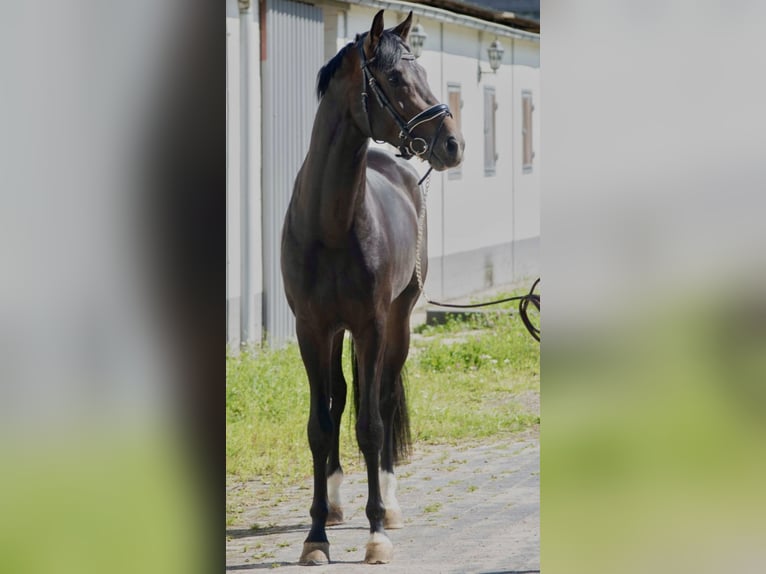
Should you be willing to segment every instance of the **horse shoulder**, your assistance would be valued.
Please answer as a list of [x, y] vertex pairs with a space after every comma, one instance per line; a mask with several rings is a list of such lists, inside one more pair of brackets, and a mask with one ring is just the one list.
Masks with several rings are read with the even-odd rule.
[[407, 207], [412, 206], [417, 213], [420, 208], [420, 194], [418, 184], [419, 174], [410, 163], [383, 150], [373, 148], [368, 151], [368, 168], [367, 177], [368, 189], [374, 194], [378, 195], [383, 202], [397, 197], [406, 200]]
[[388, 151], [377, 148], [370, 148], [367, 155], [368, 168], [377, 171], [389, 179], [396, 185], [410, 189], [417, 189], [417, 182], [419, 178], [417, 170], [407, 161], [394, 155]]

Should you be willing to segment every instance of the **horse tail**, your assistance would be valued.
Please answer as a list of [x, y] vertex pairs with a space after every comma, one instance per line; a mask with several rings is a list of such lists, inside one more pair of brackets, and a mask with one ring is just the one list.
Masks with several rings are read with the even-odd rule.
[[393, 398], [394, 402], [393, 421], [393, 428], [392, 432], [393, 440], [393, 450], [394, 464], [398, 464], [407, 460], [410, 454], [411, 440], [409, 415], [405, 389], [405, 370], [403, 366], [400, 373], [394, 380]]
[[[394, 381], [390, 396], [393, 403], [392, 432], [392, 441], [393, 461], [395, 465], [408, 459], [411, 449], [411, 443], [410, 422], [405, 389], [405, 371], [404, 366]], [[350, 345], [350, 351], [352, 371], [353, 407], [354, 417], [358, 418], [359, 406], [359, 367], [354, 345], [353, 338]], [[382, 389], [384, 393], [390, 389]]]
[[359, 407], [359, 373], [358, 364], [353, 337], [351, 337], [350, 344], [350, 353], [352, 372], [352, 383], [353, 411], [355, 419], [358, 417]]

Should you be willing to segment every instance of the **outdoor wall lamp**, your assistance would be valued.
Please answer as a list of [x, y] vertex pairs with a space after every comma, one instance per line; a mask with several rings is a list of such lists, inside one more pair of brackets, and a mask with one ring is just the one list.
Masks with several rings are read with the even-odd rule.
[[495, 74], [500, 66], [504, 52], [504, 49], [499, 40], [495, 39], [490, 45], [487, 50], [490, 67], [490, 70], [483, 70], [481, 66], [481, 62], [478, 63], [478, 80], [480, 83], [482, 75], [490, 73]]
[[411, 29], [409, 35], [409, 43], [413, 54], [417, 59], [421, 56], [424, 43], [427, 38], [427, 34], [422, 26], [418, 21]]

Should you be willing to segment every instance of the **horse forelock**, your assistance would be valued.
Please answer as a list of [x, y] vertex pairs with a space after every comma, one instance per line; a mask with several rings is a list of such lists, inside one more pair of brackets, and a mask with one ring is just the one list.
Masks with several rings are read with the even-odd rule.
[[393, 69], [402, 57], [406, 46], [399, 36], [389, 31], [384, 31], [376, 49], [374, 65], [383, 72], [388, 72]]

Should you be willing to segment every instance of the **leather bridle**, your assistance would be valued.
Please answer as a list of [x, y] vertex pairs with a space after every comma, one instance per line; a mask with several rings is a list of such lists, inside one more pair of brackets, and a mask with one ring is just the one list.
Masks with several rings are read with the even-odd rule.
[[[367, 60], [364, 49], [364, 38], [358, 44], [362, 70], [364, 74], [364, 83], [362, 89], [362, 103], [372, 139], [379, 143], [383, 143], [374, 137], [367, 101], [368, 97], [366, 86], [373, 93], [379, 105], [390, 114], [399, 127], [399, 135], [400, 143], [398, 147], [403, 158], [408, 159], [414, 156], [423, 157], [425, 153], [431, 151], [424, 159], [429, 160], [433, 150], [433, 145], [440, 131], [447, 116], [452, 117], [449, 107], [445, 104], [435, 104], [417, 114], [408, 121], [401, 117], [384, 92], [371, 72], [369, 67], [375, 58]], [[413, 130], [422, 124], [435, 119], [440, 119], [439, 125], [429, 142], [422, 138], [413, 135]], [[401, 59], [415, 60], [414, 56], [410, 53], [405, 53]]]

